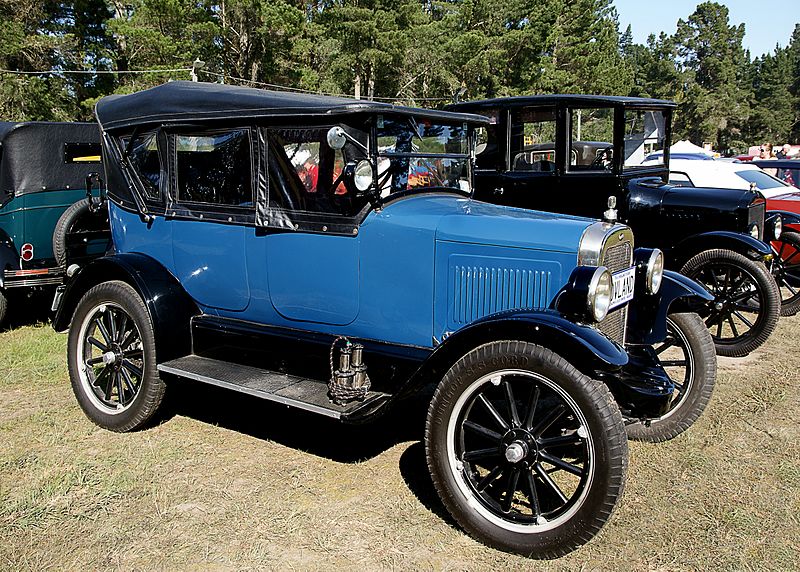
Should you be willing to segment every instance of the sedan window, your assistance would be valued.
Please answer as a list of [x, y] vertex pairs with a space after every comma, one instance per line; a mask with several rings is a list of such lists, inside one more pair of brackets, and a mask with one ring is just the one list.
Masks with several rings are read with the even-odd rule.
[[183, 134], [175, 136], [177, 179], [177, 193], [179, 201], [212, 204], [239, 207], [250, 207], [254, 205], [251, 175], [251, 149], [248, 129], [237, 129], [210, 134]]

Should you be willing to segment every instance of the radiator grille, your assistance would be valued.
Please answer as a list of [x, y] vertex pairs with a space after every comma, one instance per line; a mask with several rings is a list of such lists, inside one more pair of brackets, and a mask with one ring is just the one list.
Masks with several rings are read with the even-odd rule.
[[457, 325], [467, 324], [483, 316], [510, 309], [527, 309], [547, 307], [551, 272], [497, 267], [453, 265], [453, 296], [450, 319], [452, 324]]
[[746, 231], [749, 235], [749, 231], [753, 223], [757, 224], [759, 229], [759, 239], [763, 240], [764, 234], [765, 213], [766, 203], [760, 200], [759, 202], [751, 204], [748, 210], [748, 223]]
[[[613, 245], [605, 249], [601, 259], [600, 264], [608, 268], [609, 271], [613, 273], [631, 266], [632, 262], [632, 243], [629, 241], [624, 241]], [[599, 330], [616, 342], [624, 345], [628, 309], [627, 304], [619, 309], [611, 311], [599, 325]]]

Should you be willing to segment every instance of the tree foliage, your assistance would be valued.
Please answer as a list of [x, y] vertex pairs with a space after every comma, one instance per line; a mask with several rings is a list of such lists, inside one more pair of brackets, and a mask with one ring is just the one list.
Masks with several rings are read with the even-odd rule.
[[[717, 2], [704, 2], [678, 23], [676, 34], [650, 36], [645, 44], [635, 44], [630, 26], [621, 33], [613, 0], [381, 0], [77, 0], [73, 2], [0, 0], [0, 89], [0, 112], [5, 120], [54, 119], [89, 119], [94, 102], [105, 94], [139, 90], [172, 79], [188, 79], [193, 62], [201, 59], [200, 79], [259, 86], [275, 86], [432, 106], [441, 105], [454, 97], [475, 98], [548, 92], [628, 95], [672, 99], [679, 103], [674, 133], [699, 143], [710, 142], [721, 148], [735, 148], [763, 140], [779, 142], [800, 137], [800, 24], [786, 45], [753, 60], [743, 48], [744, 25], [731, 25], [727, 7]], [[141, 74], [141, 70], [173, 70]], [[77, 74], [90, 69], [101, 73]], [[18, 72], [52, 72], [37, 75]]]

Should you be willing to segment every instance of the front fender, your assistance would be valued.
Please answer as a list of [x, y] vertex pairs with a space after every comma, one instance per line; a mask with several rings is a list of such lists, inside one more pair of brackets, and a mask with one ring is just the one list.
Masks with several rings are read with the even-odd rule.
[[63, 331], [68, 328], [77, 305], [86, 292], [96, 285], [106, 281], [119, 280], [128, 283], [139, 293], [147, 308], [151, 318], [155, 334], [157, 360], [161, 362], [188, 354], [191, 350], [190, 323], [191, 317], [200, 313], [195, 303], [172, 274], [157, 261], [143, 254], [125, 253], [102, 257], [90, 262], [72, 277], [65, 290], [52, 323], [55, 331]]
[[690, 258], [700, 252], [712, 249], [729, 249], [747, 256], [753, 259], [764, 259], [772, 254], [770, 245], [747, 234], [729, 231], [713, 231], [687, 237], [670, 250], [669, 255], [673, 268], [681, 266]]
[[656, 295], [648, 295], [637, 297], [629, 307], [626, 342], [632, 345], [650, 345], [663, 341], [667, 336], [666, 323], [667, 315], [672, 312], [696, 312], [703, 313], [704, 309], [714, 298], [705, 288], [695, 281], [676, 272], [670, 271], [664, 271], [661, 287]]

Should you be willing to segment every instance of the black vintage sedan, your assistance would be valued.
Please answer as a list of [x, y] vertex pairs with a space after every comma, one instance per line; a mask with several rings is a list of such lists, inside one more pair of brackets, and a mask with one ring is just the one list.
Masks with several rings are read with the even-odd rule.
[[[772, 258], [771, 247], [763, 241], [774, 239], [775, 222], [765, 218], [765, 200], [755, 192], [726, 189], [685, 189], [669, 184], [669, 150], [674, 103], [662, 100], [621, 97], [570, 95], [546, 95], [502, 98], [450, 105], [449, 110], [479, 113], [489, 117], [490, 124], [477, 151], [475, 197], [490, 202], [538, 210], [618, 220], [632, 227], [641, 246], [662, 248], [667, 258], [667, 266], [701, 282], [716, 297], [703, 315], [720, 355], [744, 356], [763, 344], [774, 330], [780, 311], [780, 294], [767, 266]], [[652, 155], [660, 158], [643, 165], [645, 158]]]

